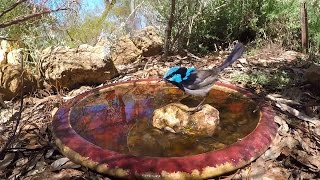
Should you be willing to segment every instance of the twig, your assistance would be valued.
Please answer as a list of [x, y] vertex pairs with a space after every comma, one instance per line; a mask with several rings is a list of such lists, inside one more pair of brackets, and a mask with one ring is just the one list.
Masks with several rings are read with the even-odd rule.
[[319, 122], [319, 119], [313, 118], [312, 118], [301, 112], [283, 103], [278, 102], [277, 104], [276, 102], [276, 106], [279, 107], [282, 111], [286, 111], [298, 118], [305, 121], [309, 122], [315, 125]]
[[125, 22], [126, 25], [128, 21], [131, 17], [136, 11], [144, 2], [143, 0], [142, 2], [137, 5], [134, 10], [130, 13]]
[[275, 101], [280, 103], [289, 104], [296, 105], [300, 105], [302, 104], [298, 102], [293, 100], [286, 99], [281, 97], [281, 95], [277, 94], [269, 94], [265, 97], [273, 101]]
[[14, 9], [15, 7], [24, 2], [28, 0], [21, 0], [19, 1], [18, 1], [10, 6], [9, 8], [0, 13], [0, 18], [6, 14], [7, 13]]
[[12, 20], [2, 23], [0, 23], [0, 29], [3, 28], [5, 28], [9, 26], [21, 23], [29, 20], [33, 18], [39, 17], [43, 15], [48, 14], [55, 12], [66, 10], [68, 10], [68, 8], [57, 8], [59, 9], [51, 10], [47, 10], [37, 13], [26, 15], [19, 16]]
[[187, 50], [185, 49], [184, 51], [186, 52], [188, 56], [193, 58], [197, 60], [200, 60], [201, 58], [191, 53]]

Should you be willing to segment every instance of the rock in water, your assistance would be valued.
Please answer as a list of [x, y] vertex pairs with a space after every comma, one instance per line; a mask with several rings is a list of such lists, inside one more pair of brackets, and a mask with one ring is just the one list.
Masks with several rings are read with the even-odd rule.
[[169, 131], [173, 133], [179, 133], [198, 136], [211, 136], [216, 133], [219, 128], [219, 111], [215, 108], [207, 104], [203, 105], [202, 109], [194, 113], [191, 113], [192, 108], [182, 104], [176, 103], [172, 103], [165, 106], [154, 111], [153, 116], [153, 126], [157, 128], [162, 129]]

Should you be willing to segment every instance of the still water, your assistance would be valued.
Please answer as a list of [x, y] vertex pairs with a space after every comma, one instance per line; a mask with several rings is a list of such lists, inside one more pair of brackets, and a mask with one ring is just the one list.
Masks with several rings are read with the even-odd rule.
[[182, 91], [170, 85], [164, 84], [151, 84], [146, 85], [144, 84], [134, 84], [130, 85], [126, 84], [118, 85], [96, 92], [95, 94], [85, 98], [73, 107], [70, 113], [70, 123], [74, 130], [82, 137], [88, 141], [102, 148], [137, 156], [170, 157], [186, 156], [203, 153], [214, 150], [223, 148], [240, 140], [254, 130], [261, 115], [256, 103], [238, 93], [228, 92], [213, 88], [205, 102], [220, 110], [220, 129], [217, 133], [210, 137], [199, 137], [182, 134], [175, 134], [163, 131], [152, 127], [152, 115], [154, 110], [170, 103], [179, 101], [189, 106], [196, 106], [201, 99], [194, 98], [185, 96]]

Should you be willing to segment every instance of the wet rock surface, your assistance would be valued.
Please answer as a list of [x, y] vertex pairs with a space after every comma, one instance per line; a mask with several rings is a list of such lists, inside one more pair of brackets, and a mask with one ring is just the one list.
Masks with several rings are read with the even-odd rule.
[[216, 133], [219, 128], [219, 111], [215, 108], [207, 104], [203, 105], [202, 109], [196, 112], [192, 112], [193, 108], [189, 108], [188, 106], [181, 104], [176, 103], [172, 103], [165, 106], [154, 111], [152, 125], [157, 128], [172, 132], [173, 133], [178, 133], [191, 135], [202, 136], [211, 136]]

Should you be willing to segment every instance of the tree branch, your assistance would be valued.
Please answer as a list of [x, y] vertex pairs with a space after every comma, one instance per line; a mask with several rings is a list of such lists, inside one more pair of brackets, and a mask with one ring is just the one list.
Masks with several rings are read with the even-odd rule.
[[0, 13], [0, 18], [6, 14], [7, 13], [14, 9], [15, 7], [24, 2], [28, 0], [20, 0], [18, 1], [12, 5], [7, 9]]
[[48, 14], [55, 12], [66, 10], [68, 10], [68, 8], [57, 8], [59, 9], [52, 10], [48, 10], [37, 13], [27, 15], [23, 16], [16, 17], [16, 18], [10, 21], [5, 22], [0, 24], [0, 29], [2, 28], [6, 28], [6, 27], [22, 23], [23, 22], [30, 20], [30, 19], [38, 17], [43, 15]]

